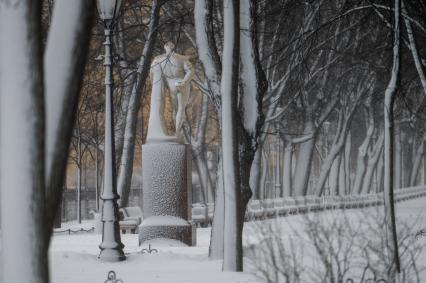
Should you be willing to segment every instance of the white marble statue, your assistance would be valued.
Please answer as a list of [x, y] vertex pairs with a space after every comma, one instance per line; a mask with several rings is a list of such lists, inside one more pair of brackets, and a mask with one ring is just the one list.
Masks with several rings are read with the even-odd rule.
[[[151, 65], [150, 75], [152, 83], [151, 104], [150, 114], [148, 126], [147, 142], [159, 142], [166, 141], [182, 143], [184, 141], [182, 131], [183, 124], [185, 116], [185, 109], [189, 100], [191, 81], [194, 71], [192, 65], [186, 56], [178, 54], [174, 52], [174, 44], [168, 41], [164, 46], [166, 53], [155, 57]], [[173, 113], [176, 129], [175, 136], [166, 136], [166, 125], [164, 115], [165, 93], [164, 89], [166, 86], [169, 91], [173, 107]]]

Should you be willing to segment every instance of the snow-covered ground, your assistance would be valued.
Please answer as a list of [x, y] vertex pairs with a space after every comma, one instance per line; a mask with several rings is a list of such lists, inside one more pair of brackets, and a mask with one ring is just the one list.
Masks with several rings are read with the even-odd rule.
[[52, 282], [57, 283], [91, 282], [96, 283], [105, 282], [108, 271], [113, 270], [117, 273], [117, 278], [121, 278], [126, 283], [138, 282], [161, 283], [197, 282], [210, 283], [229, 283], [233, 282], [246, 283], [260, 282], [257, 278], [247, 273], [239, 273], [221, 272], [221, 261], [209, 261], [207, 257], [210, 233], [210, 229], [204, 228], [197, 231], [198, 243], [197, 247], [171, 247], [162, 242], [152, 242], [152, 248], [158, 249], [158, 254], [143, 254], [139, 251], [147, 246], [138, 247], [138, 236], [131, 234], [122, 235], [122, 242], [124, 243], [127, 260], [119, 263], [102, 263], [96, 258], [99, 251], [98, 245], [101, 241], [101, 236], [93, 233], [68, 235], [54, 235], [50, 250], [51, 274]]
[[[210, 228], [198, 228], [197, 233], [197, 247], [168, 246], [165, 242], [152, 242], [152, 248], [158, 249], [158, 254], [144, 254], [140, 252], [143, 247], [138, 247], [138, 236], [130, 234], [122, 235], [122, 240], [125, 245], [126, 261], [117, 263], [102, 263], [97, 258], [99, 251], [98, 245], [101, 241], [101, 236], [92, 232], [86, 233], [64, 234], [56, 233], [52, 240], [50, 251], [51, 274], [52, 282], [56, 283], [79, 282], [90, 282], [97, 283], [106, 281], [108, 271], [113, 270], [117, 273], [117, 278], [121, 278], [124, 283], [139, 282], [161, 283], [165, 282], [208, 283], [218, 282], [223, 283], [248, 283], [261, 282], [261, 279], [251, 274], [257, 270], [247, 259], [246, 272], [242, 273], [221, 272], [221, 261], [209, 261], [207, 257], [210, 234]], [[415, 231], [426, 228], [426, 197], [397, 203], [397, 219], [409, 222], [417, 218]], [[282, 218], [273, 225], [280, 224], [280, 231], [284, 238], [296, 237], [303, 226], [303, 215]], [[244, 244], [246, 249], [266, 237], [259, 232], [259, 222], [246, 223], [244, 234]], [[90, 221], [79, 224], [73, 222], [63, 224], [62, 229], [76, 229], [80, 227], [89, 228], [93, 226]], [[324, 212], [320, 214], [322, 219], [344, 216], [340, 209], [333, 212]], [[351, 221], [359, 216], [359, 210], [348, 210], [344, 213]], [[426, 266], [426, 254], [421, 254], [418, 260], [419, 265]], [[419, 238], [418, 243], [426, 245], [426, 238]], [[304, 259], [303, 264], [309, 264], [309, 260]], [[377, 208], [370, 208], [371, 212]]]

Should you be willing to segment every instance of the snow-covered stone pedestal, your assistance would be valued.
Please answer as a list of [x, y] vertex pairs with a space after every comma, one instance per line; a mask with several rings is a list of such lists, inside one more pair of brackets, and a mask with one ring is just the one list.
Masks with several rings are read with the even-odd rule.
[[148, 143], [142, 146], [142, 156], [143, 164], [142, 169], [143, 191], [143, 211], [144, 219], [139, 228], [139, 244], [152, 239], [162, 238], [178, 240], [188, 245], [192, 246], [195, 242], [195, 234], [189, 221], [191, 218], [191, 205], [192, 201], [191, 186], [191, 154], [189, 145], [175, 143], [158, 142], [154, 143]]

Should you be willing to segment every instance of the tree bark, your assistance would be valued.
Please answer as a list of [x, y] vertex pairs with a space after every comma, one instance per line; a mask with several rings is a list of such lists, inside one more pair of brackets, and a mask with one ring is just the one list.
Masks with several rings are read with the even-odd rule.
[[310, 118], [305, 124], [303, 135], [312, 135], [313, 137], [300, 145], [295, 169], [293, 187], [293, 191], [295, 196], [299, 196], [306, 195], [308, 190], [308, 184], [310, 175], [312, 159], [315, 146], [315, 134], [316, 130], [313, 122]]
[[137, 73], [130, 97], [127, 113], [123, 144], [123, 150], [121, 156], [120, 168], [118, 177], [117, 188], [118, 193], [121, 197], [118, 204], [122, 207], [128, 206], [132, 175], [133, 171], [133, 163], [135, 148], [135, 143], [138, 114], [140, 107], [140, 103], [143, 89], [145, 85], [149, 72], [152, 55], [158, 32], [159, 18], [161, 7], [165, 0], [154, 0], [152, 6], [147, 42], [145, 43], [142, 55], [139, 61]]
[[362, 185], [364, 178], [366, 170], [366, 164], [368, 155], [368, 151], [370, 144], [374, 131], [374, 119], [371, 107], [367, 106], [368, 107], [365, 111], [365, 115], [367, 132], [364, 140], [361, 145], [358, 149], [358, 156], [357, 158], [355, 179], [353, 189], [353, 193], [359, 195], [362, 189]]
[[394, 159], [393, 164], [393, 171], [394, 169], [393, 181], [394, 181], [393, 185], [395, 189], [398, 189], [402, 187], [402, 160], [401, 156], [402, 152], [401, 147], [401, 131], [399, 127], [397, 127], [396, 132], [394, 129], [394, 135], [393, 133], [394, 138], [393, 145], [394, 150], [393, 159]]
[[199, 109], [197, 117], [198, 123], [196, 132], [195, 137], [191, 138], [192, 152], [195, 160], [197, 171], [199, 178], [202, 192], [204, 196], [204, 203], [213, 202], [214, 198], [213, 186], [211, 177], [206, 158], [205, 135], [207, 125], [208, 115], [209, 111], [208, 110], [209, 102], [207, 97], [203, 95], [200, 109]]
[[414, 164], [412, 168], [410, 176], [409, 185], [413, 187], [414, 186], [417, 184], [418, 175], [421, 162], [424, 156], [424, 145], [425, 139], [423, 136], [422, 138], [416, 152], [414, 160]]
[[333, 195], [339, 195], [339, 173], [341, 161], [342, 153], [341, 153], [337, 155], [332, 163], [329, 174], [328, 179], [329, 177], [329, 184], [330, 193]]
[[261, 199], [261, 187], [262, 163], [262, 152], [263, 150], [261, 145], [260, 145], [255, 153], [253, 161], [252, 166], [250, 169], [250, 187], [252, 188], [253, 194], [253, 199]]
[[291, 141], [287, 141], [286, 144], [284, 151], [284, 155], [283, 174], [283, 179], [282, 183], [284, 190], [284, 196], [293, 196], [292, 185], [292, 163], [293, 149], [293, 145]]
[[339, 196], [343, 196], [347, 194], [346, 181], [346, 175], [347, 173], [345, 163], [347, 157], [345, 151], [342, 151], [341, 157], [340, 157], [339, 176], [338, 180], [339, 180], [338, 190], [338, 194]]
[[389, 282], [396, 282], [396, 273], [400, 273], [400, 267], [397, 236], [395, 218], [394, 195], [393, 177], [394, 159], [394, 115], [393, 111], [398, 79], [400, 71], [400, 0], [394, 0], [394, 27], [393, 50], [393, 64], [391, 72], [391, 77], [385, 92], [384, 113], [384, 188], [385, 216], [387, 233], [389, 240], [388, 246], [389, 252], [389, 258], [391, 266], [389, 268]]
[[369, 159], [362, 187], [360, 194], [367, 194], [372, 190], [371, 186], [374, 174], [374, 172], [377, 168], [378, 161], [382, 154], [383, 148], [383, 142], [384, 136], [382, 132], [375, 144]]
[[350, 131], [349, 132], [347, 136], [347, 139], [345, 147], [345, 170], [346, 194], [351, 194], [351, 165], [350, 167], [351, 161], [351, 157], [352, 139], [352, 135]]

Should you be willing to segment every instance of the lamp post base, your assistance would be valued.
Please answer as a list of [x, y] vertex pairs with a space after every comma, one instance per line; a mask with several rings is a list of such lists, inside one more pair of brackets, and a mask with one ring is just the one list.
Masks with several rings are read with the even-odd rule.
[[127, 258], [126, 257], [121, 249], [116, 250], [114, 249], [105, 249], [101, 251], [98, 257], [98, 258], [104, 262], [116, 262], [123, 261]]
[[107, 198], [103, 197], [102, 216], [102, 242], [99, 246], [101, 251], [98, 257], [101, 260], [107, 262], [116, 262], [125, 260], [126, 258], [123, 251], [124, 246], [121, 241], [118, 218], [118, 206], [115, 198]]

